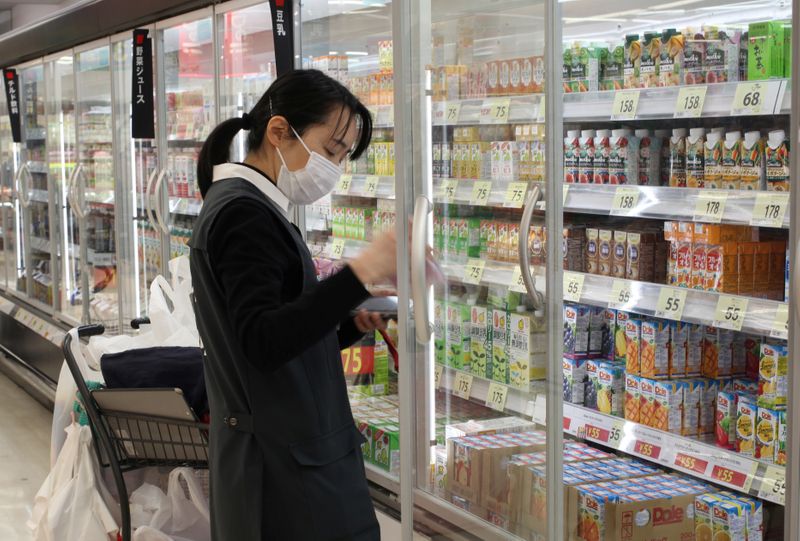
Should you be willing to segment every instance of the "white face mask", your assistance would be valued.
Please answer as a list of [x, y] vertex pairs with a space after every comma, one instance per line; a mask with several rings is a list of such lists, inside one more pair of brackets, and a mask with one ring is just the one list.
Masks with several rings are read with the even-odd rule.
[[282, 164], [277, 181], [277, 186], [293, 204], [309, 204], [316, 201], [333, 190], [341, 175], [340, 167], [316, 152], [310, 150], [296, 131], [292, 129], [310, 156], [305, 167], [295, 171], [289, 171], [280, 150], [276, 148]]

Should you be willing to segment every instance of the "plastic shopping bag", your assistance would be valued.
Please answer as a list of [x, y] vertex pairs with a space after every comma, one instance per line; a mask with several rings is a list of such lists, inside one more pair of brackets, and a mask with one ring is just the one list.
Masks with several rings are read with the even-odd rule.
[[[164, 494], [159, 487], [145, 483], [131, 495], [131, 508], [132, 524], [135, 529], [134, 541], [161, 541], [174, 540], [209, 541], [211, 537], [210, 532], [210, 515], [207, 501], [200, 483], [191, 468], [177, 468], [170, 473], [168, 484], [168, 494]], [[188, 491], [188, 498], [183, 486], [184, 482]]]
[[27, 524], [33, 534], [34, 541], [106, 541], [115, 539], [118, 531], [117, 521], [108, 503], [111, 498], [101, 481], [99, 470], [91, 443], [91, 432], [89, 427], [73, 424], [66, 429], [67, 437], [57, 461], [36, 496], [31, 517]]

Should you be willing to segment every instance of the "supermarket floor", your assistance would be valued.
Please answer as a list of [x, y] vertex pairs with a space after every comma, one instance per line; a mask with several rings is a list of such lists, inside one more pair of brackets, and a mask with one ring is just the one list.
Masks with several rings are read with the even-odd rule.
[[[48, 473], [52, 414], [18, 386], [0, 374], [0, 394], [3, 413], [0, 417], [0, 541], [28, 541], [32, 537], [24, 524], [30, 515], [33, 499]], [[383, 541], [400, 541], [400, 524], [389, 516], [379, 513]], [[415, 540], [422, 540], [426, 538], [415, 536]]]

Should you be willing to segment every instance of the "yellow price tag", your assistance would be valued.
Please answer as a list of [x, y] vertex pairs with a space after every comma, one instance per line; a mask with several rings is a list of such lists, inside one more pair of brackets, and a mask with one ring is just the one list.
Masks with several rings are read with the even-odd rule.
[[444, 124], [454, 124], [458, 123], [460, 114], [461, 102], [448, 102], [446, 108], [445, 113]]
[[778, 192], [760, 192], [756, 195], [756, 199], [753, 209], [750, 224], [755, 226], [774, 227], [782, 227], [787, 209], [789, 205], [789, 194]]
[[472, 192], [470, 200], [470, 204], [476, 206], [487, 206], [491, 194], [492, 184], [490, 181], [476, 181], [473, 186]]
[[352, 175], [341, 175], [339, 180], [336, 186], [336, 192], [342, 194], [347, 194], [349, 191], [352, 184]]
[[459, 181], [455, 179], [445, 179], [442, 184], [442, 201], [445, 203], [451, 204], [455, 201], [458, 189], [458, 185]]
[[500, 412], [504, 411], [507, 399], [508, 387], [499, 383], [491, 382], [489, 386], [486, 402], [486, 406]]
[[341, 259], [344, 257], [345, 247], [345, 239], [337, 238], [333, 240], [331, 245], [329, 254], [331, 258], [336, 259]]
[[612, 203], [611, 214], [614, 215], [625, 215], [630, 214], [633, 209], [637, 206], [640, 193], [638, 188], [621, 186], [616, 189]]
[[640, 94], [639, 90], [628, 90], [626, 91], [619, 91], [615, 93], [615, 98], [612, 107], [611, 120], [631, 120], [635, 118], [637, 113]]
[[659, 297], [655, 314], [657, 317], [679, 321], [681, 320], [686, 301], [687, 289], [668, 287], [662, 287], [660, 291]]
[[453, 387], [453, 394], [466, 400], [470, 398], [473, 381], [473, 375], [458, 371], [456, 374]]
[[434, 372], [434, 390], [438, 390], [441, 384], [442, 377], [444, 369], [444, 366], [440, 364], [436, 364]]
[[580, 302], [585, 278], [584, 274], [573, 272], [565, 272], [563, 276], [563, 298], [568, 301], [575, 302]]
[[621, 309], [630, 303], [632, 297], [631, 282], [623, 280], [614, 280], [608, 304], [609, 308]]
[[377, 197], [378, 186], [380, 181], [380, 177], [371, 175], [366, 177], [365, 179], [364, 194], [370, 197]]
[[480, 113], [480, 124], [503, 124], [508, 122], [510, 111], [511, 98], [490, 98], [483, 101]]
[[703, 190], [698, 193], [697, 201], [695, 206], [694, 215], [694, 220], [715, 223], [719, 223], [724, 215], [725, 207], [728, 196], [726, 192], [718, 191], [707, 191]]
[[785, 501], [786, 479], [785, 468], [780, 466], [768, 465], [766, 471], [761, 480], [759, 487], [758, 494], [759, 498], [764, 499], [784, 505]]
[[480, 259], [469, 259], [464, 269], [463, 283], [468, 284], [476, 285], [480, 284], [483, 274], [485, 266], [485, 261]]
[[748, 299], [744, 297], [721, 295], [716, 306], [714, 321], [714, 326], [739, 331], [741, 330], [746, 314]]
[[521, 208], [525, 202], [525, 198], [527, 191], [528, 183], [524, 182], [511, 182], [508, 187], [505, 196], [504, 207], [513, 208]]
[[772, 328], [770, 332], [770, 337], [781, 338], [785, 339], [788, 338], [788, 330], [789, 308], [787, 303], [780, 303], [777, 308]]
[[765, 109], [765, 105], [767, 94], [767, 89], [766, 82], [755, 81], [751, 82], [742, 82], [738, 83], [732, 105], [731, 114], [735, 116], [742, 115], [757, 115], [762, 113]]
[[701, 116], [708, 87], [704, 85], [693, 85], [689, 86], [684, 86], [680, 88], [677, 98], [675, 108], [674, 118], [697, 118]]
[[516, 292], [525, 294], [527, 291], [519, 266], [515, 266], [514, 269], [509, 287], [510, 290]]

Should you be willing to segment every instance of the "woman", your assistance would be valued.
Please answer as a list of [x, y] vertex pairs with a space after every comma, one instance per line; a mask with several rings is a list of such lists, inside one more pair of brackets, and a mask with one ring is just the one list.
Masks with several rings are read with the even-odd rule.
[[[212, 536], [215, 541], [306, 540], [375, 540], [381, 537], [367, 487], [360, 446], [364, 440], [353, 422], [339, 351], [384, 324], [377, 314], [349, 315], [369, 295], [364, 285], [392, 278], [396, 267], [396, 243], [393, 233], [381, 236], [334, 276], [318, 283], [312, 258], [297, 228], [287, 220], [290, 205], [309, 204], [331, 191], [340, 175], [340, 165], [347, 159], [357, 159], [369, 145], [372, 125], [369, 111], [340, 83], [315, 70], [291, 72], [276, 79], [249, 114], [220, 123], [205, 143], [199, 156], [198, 181], [205, 201], [191, 240], [191, 267], [198, 327], [205, 350], [205, 370], [211, 413], [210, 455]], [[230, 143], [240, 130], [247, 130], [248, 153], [243, 164], [228, 163]]]

